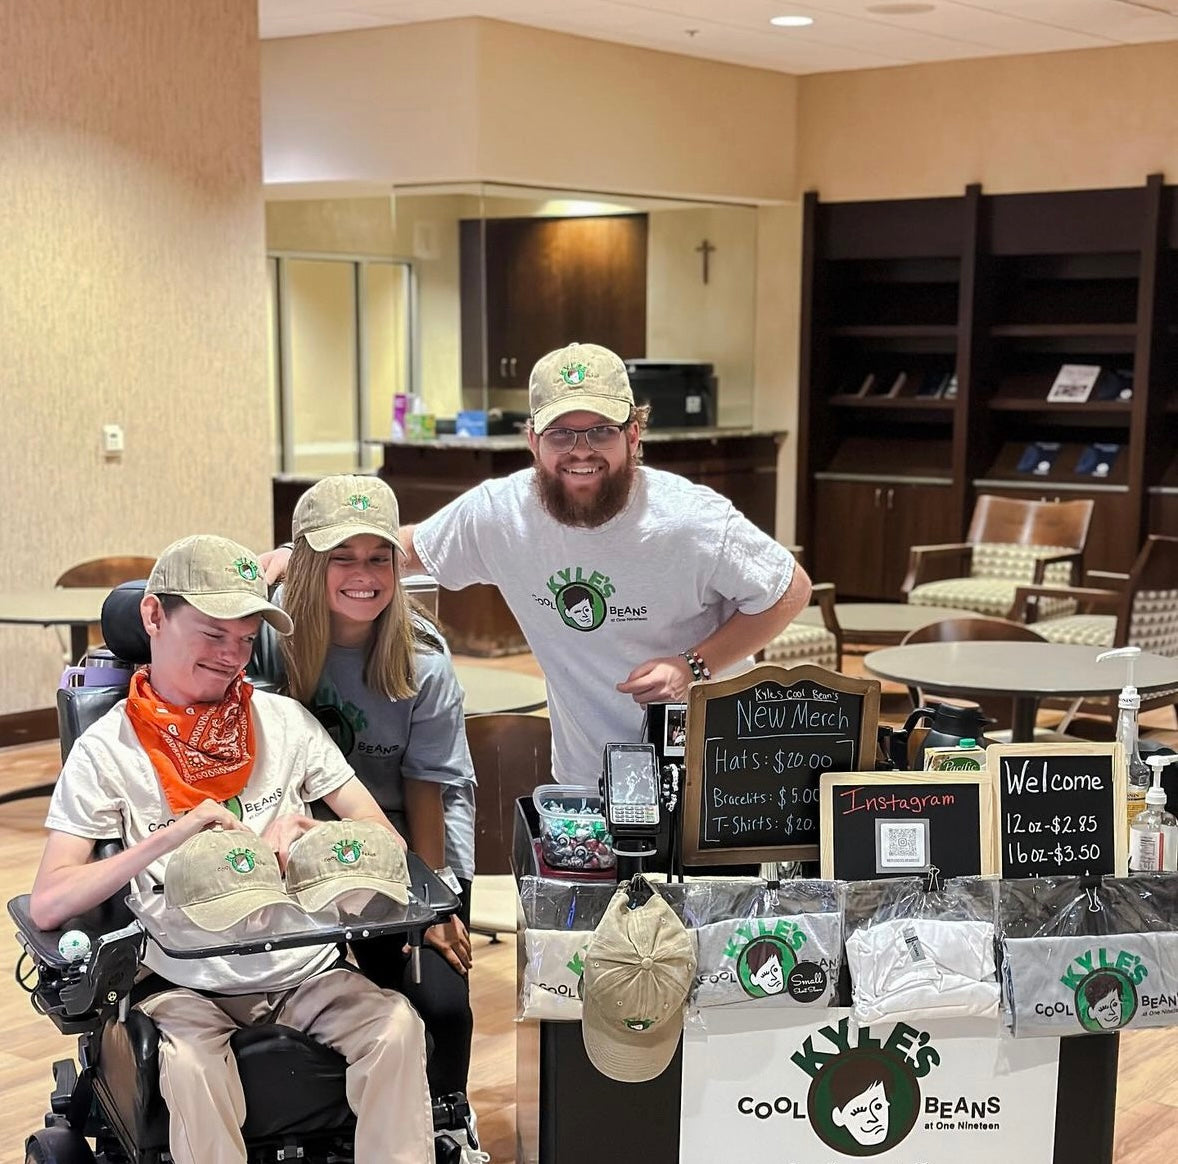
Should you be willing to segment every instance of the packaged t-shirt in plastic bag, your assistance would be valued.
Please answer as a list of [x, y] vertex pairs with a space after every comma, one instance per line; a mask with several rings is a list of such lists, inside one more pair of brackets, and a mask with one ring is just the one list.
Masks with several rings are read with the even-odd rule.
[[884, 1021], [926, 1021], [943, 1018], [999, 1015], [1000, 994], [995, 957], [996, 881], [979, 878], [950, 879], [941, 889], [928, 891], [925, 878], [896, 879], [849, 883], [846, 888], [845, 921], [847, 932], [845, 952], [851, 979], [854, 1021], [863, 1025]]
[[749, 881], [693, 883], [687, 902], [688, 923], [696, 927], [699, 958], [693, 1002], [699, 1008], [753, 1001], [765, 1006], [818, 1007], [832, 1005], [836, 995], [841, 951], [842, 920], [837, 883], [828, 881], [790, 880], [777, 887]]
[[1015, 1037], [1110, 1033], [1124, 1028], [1170, 1026], [1178, 1023], [1178, 875], [1164, 873], [1135, 875], [1121, 879], [1042, 878], [1004, 882], [999, 893], [1006, 1017]]

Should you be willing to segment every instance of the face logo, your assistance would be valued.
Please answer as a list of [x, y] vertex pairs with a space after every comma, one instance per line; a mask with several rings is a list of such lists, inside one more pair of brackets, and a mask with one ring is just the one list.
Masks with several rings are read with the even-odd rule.
[[577, 387], [584, 383], [588, 370], [585, 364], [580, 363], [566, 365], [560, 369], [560, 375], [566, 386]]
[[354, 494], [349, 497], [347, 504], [354, 509], [363, 512], [371, 508], [371, 503], [370, 499], [367, 495], [359, 494]]
[[654, 1019], [629, 1018], [622, 1021], [626, 1028], [632, 1031], [642, 1032], [647, 1030], [654, 1025]]
[[333, 852], [340, 863], [346, 865], [354, 865], [359, 861], [361, 854], [361, 846], [359, 841], [338, 841], [333, 847]]
[[564, 623], [571, 628], [580, 631], [593, 631], [604, 623], [607, 611], [605, 599], [597, 588], [584, 582], [578, 582], [561, 587], [557, 592], [555, 598], [556, 607]]
[[807, 1105], [811, 1126], [827, 1146], [844, 1155], [858, 1157], [878, 1155], [892, 1148], [908, 1135], [920, 1112], [920, 1089], [914, 1072], [907, 1062], [883, 1048], [856, 1048], [838, 1055], [815, 1076], [810, 1088]]
[[255, 857], [253, 851], [246, 849], [233, 849], [225, 856], [225, 860], [237, 874], [247, 874], [252, 873], [255, 867]]
[[235, 560], [233, 564], [239, 576], [244, 580], [251, 582], [258, 580], [260, 572], [259, 567], [257, 562], [249, 558], [242, 557]]
[[1076, 1013], [1082, 1026], [1090, 1032], [1114, 1031], [1122, 1027], [1131, 1020], [1138, 1006], [1138, 996], [1134, 984], [1126, 974], [1119, 970], [1108, 967], [1102, 967], [1082, 979], [1075, 990]]
[[767, 934], [745, 945], [740, 954], [737, 964], [738, 978], [743, 989], [750, 997], [757, 998], [780, 994], [784, 991], [787, 977], [796, 962], [795, 954], [783, 940]]

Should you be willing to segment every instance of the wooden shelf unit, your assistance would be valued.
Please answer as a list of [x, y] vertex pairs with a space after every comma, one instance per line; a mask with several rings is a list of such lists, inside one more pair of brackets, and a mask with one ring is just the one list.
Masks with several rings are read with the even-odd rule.
[[[1139, 188], [987, 195], [975, 184], [956, 197], [825, 204], [814, 191], [805, 200], [798, 462], [798, 541], [811, 547], [815, 579], [834, 582], [844, 598], [896, 599], [910, 543], [956, 541], [964, 537], [977, 493], [999, 491], [1012, 496], [1092, 496], [1096, 509], [1085, 566], [1127, 571], [1147, 532], [1178, 534], [1178, 498], [1167, 484], [1178, 436], [1178, 199], [1160, 175], [1151, 175]], [[1063, 363], [1096, 364], [1132, 380], [1132, 399], [1046, 400], [1054, 376]], [[1019, 451], [1033, 442], [1061, 442], [1069, 452], [1047, 481], [1018, 471]], [[1092, 442], [1121, 445], [1112, 477], [1098, 481], [1075, 471], [1079, 453]], [[952, 372], [957, 393], [951, 398], [910, 394]], [[880, 389], [904, 371], [908, 387], [895, 397]], [[842, 543], [858, 538], [862, 553]]]

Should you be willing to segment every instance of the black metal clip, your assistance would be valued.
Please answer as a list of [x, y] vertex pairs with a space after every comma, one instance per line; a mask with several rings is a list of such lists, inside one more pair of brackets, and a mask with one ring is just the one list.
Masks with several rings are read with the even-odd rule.
[[1102, 903], [1097, 895], [1097, 891], [1102, 887], [1104, 874], [1085, 874], [1080, 877], [1079, 885], [1088, 900], [1088, 912], [1100, 912], [1104, 909]]
[[644, 904], [653, 896], [654, 892], [653, 888], [645, 878], [639, 875], [631, 878], [626, 884], [627, 899], [629, 909], [634, 909]]
[[942, 889], [939, 866], [930, 865], [927, 874], [927, 879], [925, 889], [926, 893], [938, 892]]

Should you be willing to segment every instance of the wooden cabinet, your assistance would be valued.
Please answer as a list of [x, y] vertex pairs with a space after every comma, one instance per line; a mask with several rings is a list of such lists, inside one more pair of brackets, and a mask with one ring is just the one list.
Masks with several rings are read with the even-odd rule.
[[627, 359], [645, 357], [646, 327], [647, 221], [645, 214], [601, 217], [463, 220], [460, 230], [462, 374], [464, 388], [526, 388], [530, 371], [538, 357], [573, 340], [600, 343]]
[[819, 581], [835, 580], [840, 599], [887, 600], [897, 598], [907, 569], [909, 547], [913, 544], [936, 543], [954, 540], [957, 535], [946, 505], [949, 487], [883, 479], [843, 480], [820, 478], [815, 485], [815, 503], [822, 520], [812, 531], [814, 577]]
[[[1146, 534], [1178, 528], [1171, 494], [1178, 492], [1178, 465], [1171, 461], [1178, 428], [1178, 199], [1158, 174], [1136, 188], [991, 195], [972, 185], [961, 197], [827, 204], [807, 194], [804, 234], [798, 477], [798, 539], [817, 548], [815, 576], [850, 596], [901, 597], [880, 543], [861, 533], [864, 513], [875, 514], [880, 489], [893, 541], [958, 541], [964, 538], [976, 496], [984, 492], [1031, 497], [1090, 498], [1096, 503], [1084, 560], [1088, 568], [1128, 571]], [[1047, 400], [1062, 364], [1097, 365], [1103, 377], [1088, 399]], [[919, 499], [921, 478], [946, 482], [935, 511], [903, 528], [901, 494], [886, 491], [911, 486]], [[860, 548], [836, 545], [844, 528], [867, 539]], [[1037, 472], [1043, 448], [1050, 449], [1047, 469]]]

